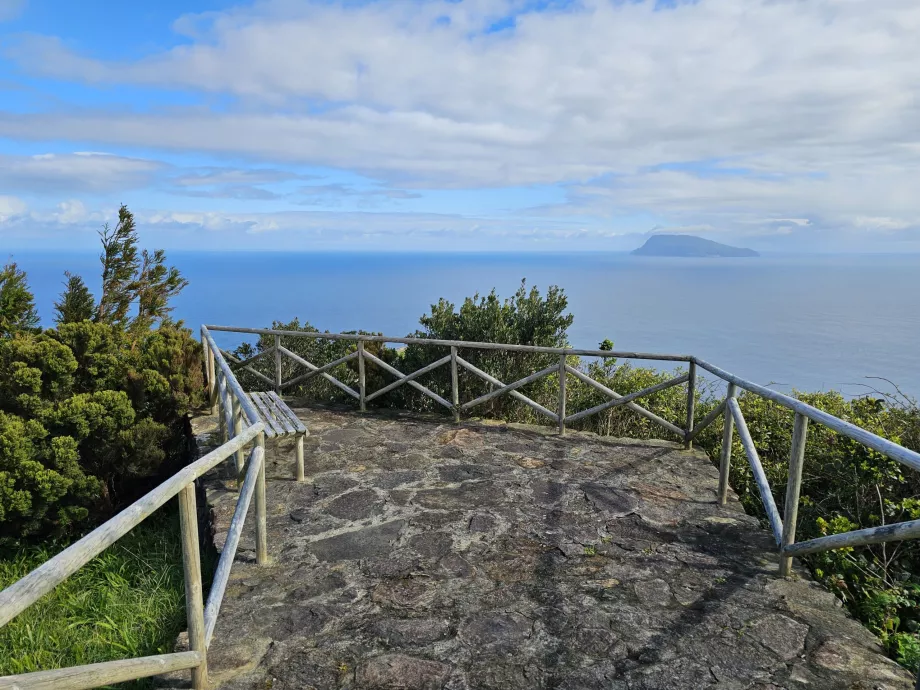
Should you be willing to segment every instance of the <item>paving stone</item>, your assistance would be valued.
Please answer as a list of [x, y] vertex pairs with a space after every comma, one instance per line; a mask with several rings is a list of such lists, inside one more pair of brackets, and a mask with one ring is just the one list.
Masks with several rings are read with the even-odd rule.
[[[834, 597], [798, 570], [796, 578], [778, 579], [776, 550], [770, 535], [732, 499], [724, 508], [716, 500], [718, 472], [706, 456], [667, 442], [621, 441], [573, 431], [560, 440], [550, 429], [467, 421], [458, 427], [443, 417], [421, 417], [403, 413], [359, 413], [325, 408], [297, 408], [311, 432], [306, 451], [307, 482], [291, 480], [293, 445], [270, 443], [266, 466], [270, 565], [255, 565], [253, 529], [245, 529], [208, 658], [213, 687], [229, 690], [500, 689], [634, 690], [711, 688], [747, 690], [869, 688], [913, 690], [911, 674], [884, 657], [876, 639], [843, 611]], [[217, 549], [222, 549], [236, 499], [235, 484], [216, 471], [203, 478]], [[189, 687], [187, 671], [159, 680], [160, 687]], [[197, 431], [213, 426], [217, 418], [195, 419]]]
[[358, 673], [358, 687], [378, 690], [436, 690], [443, 687], [450, 672], [450, 666], [442, 663], [413, 657], [402, 654], [390, 654], [371, 658], [364, 663]]
[[312, 542], [306, 547], [321, 560], [331, 561], [354, 560], [388, 553], [405, 525], [405, 520], [395, 520], [384, 524], [348, 532]]
[[351, 491], [342, 495], [330, 502], [325, 511], [335, 517], [348, 520], [361, 520], [382, 513], [382, 502], [375, 491], [368, 489]]
[[800, 654], [804, 651], [805, 641], [809, 627], [779, 613], [766, 616], [756, 621], [750, 628], [749, 634], [782, 659], [787, 661]]
[[436, 618], [428, 619], [407, 619], [385, 618], [373, 620], [369, 627], [371, 633], [382, 640], [388, 645], [398, 647], [412, 647], [423, 646], [449, 638], [452, 634], [452, 626], [448, 621]]

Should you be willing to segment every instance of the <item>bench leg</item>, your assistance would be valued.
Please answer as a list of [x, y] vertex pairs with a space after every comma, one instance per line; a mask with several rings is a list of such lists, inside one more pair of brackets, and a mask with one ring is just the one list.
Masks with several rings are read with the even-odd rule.
[[296, 437], [296, 464], [297, 462], [296, 477], [297, 481], [301, 482], [305, 481], [304, 456], [304, 434], [298, 434]]

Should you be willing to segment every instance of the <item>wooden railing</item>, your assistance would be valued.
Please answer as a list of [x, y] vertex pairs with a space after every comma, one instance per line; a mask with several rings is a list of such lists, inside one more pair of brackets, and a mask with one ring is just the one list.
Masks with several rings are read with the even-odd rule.
[[[565, 433], [566, 425], [617, 406], [625, 406], [669, 431], [689, 447], [698, 434], [722, 416], [723, 436], [719, 476], [719, 502], [724, 505], [728, 496], [732, 441], [736, 427], [780, 554], [779, 573], [790, 575], [792, 557], [830, 550], [920, 537], [920, 519], [827, 536], [796, 543], [795, 536], [808, 422], [817, 422], [915, 470], [920, 470], [919, 454], [796, 399], [741, 378], [694, 356], [635, 352], [625, 352], [357, 334], [338, 334], [268, 329], [208, 326], [209, 330], [272, 336], [275, 345], [242, 362], [225, 353], [236, 368], [248, 371], [280, 392], [319, 375], [356, 400], [363, 412], [366, 403], [406, 383], [450, 411], [458, 422], [463, 413], [505, 394], [525, 404], [557, 425], [560, 435]], [[788, 408], [795, 413], [784, 510], [781, 516], [737, 399], [739, 388]], [[686, 362], [687, 373], [628, 395], [621, 395], [566, 362], [568, 356]], [[459, 356], [459, 349], [486, 350], [556, 355], [559, 362], [507, 385]], [[407, 375], [366, 350], [365, 343], [373, 342], [448, 348], [451, 353]], [[355, 341], [356, 350], [324, 366], [311, 363], [281, 345], [281, 337]], [[634, 402], [664, 389], [687, 384], [687, 412], [684, 429]], [[705, 370], [728, 384], [725, 399], [699, 422], [695, 421], [695, 398], [698, 369]], [[581, 411], [566, 413], [566, 376], [571, 375], [605, 395], [608, 401]], [[558, 375], [558, 396], [556, 410], [550, 410], [517, 390], [554, 373]], [[445, 365], [451, 368], [451, 402], [416, 381], [419, 377]], [[491, 391], [461, 404], [458, 368], [465, 369], [495, 387]], [[365, 370], [368, 363], [381, 367], [397, 380], [368, 395]], [[358, 366], [357, 391], [328, 373], [337, 366], [356, 359]], [[308, 370], [284, 382], [282, 378], [282, 356], [291, 360]], [[274, 377], [269, 377], [250, 366], [255, 359], [274, 356]]]
[[[255, 496], [257, 563], [267, 563], [264, 451], [264, 426], [206, 329], [201, 329], [212, 405], [221, 402], [222, 445], [184, 468], [140, 499], [0, 593], [0, 628], [6, 624], [138, 525], [173, 497], [178, 496], [186, 599], [189, 651], [0, 677], [0, 687], [24, 690], [76, 690], [132, 680], [190, 668], [194, 689], [207, 688], [207, 654], [250, 503]], [[244, 477], [226, 542], [205, 603], [203, 596], [195, 480], [231, 456], [235, 458], [238, 477]]]

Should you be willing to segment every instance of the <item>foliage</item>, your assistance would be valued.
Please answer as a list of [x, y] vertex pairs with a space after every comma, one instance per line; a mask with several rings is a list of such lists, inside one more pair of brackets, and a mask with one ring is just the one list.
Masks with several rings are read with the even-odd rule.
[[76, 323], [86, 320], [92, 319], [95, 312], [95, 301], [90, 291], [80, 276], [65, 272], [66, 280], [65, 289], [55, 307], [56, 314], [54, 322], [58, 325], [70, 323]]
[[169, 323], [147, 335], [140, 350], [131, 349], [124, 333], [112, 326], [84, 321], [39, 334], [23, 334], [0, 340], [0, 543], [12, 544], [19, 540], [44, 534], [65, 535], [75, 531], [90, 518], [101, 519], [137, 496], [163, 475], [174, 471], [189, 455], [187, 412], [201, 403], [202, 376], [195, 344], [186, 330]]
[[[96, 321], [113, 325], [129, 330], [135, 337], [140, 337], [159, 321], [167, 318], [171, 310], [168, 302], [188, 285], [177, 269], [165, 265], [166, 256], [164, 250], [144, 251], [138, 256], [138, 238], [133, 215], [123, 204], [119, 211], [119, 221], [113, 230], [107, 224], [100, 233], [103, 250], [100, 259], [102, 266], [102, 292], [95, 316]], [[138, 309], [132, 318], [129, 313], [133, 304]]]
[[[560, 348], [568, 346], [567, 331], [575, 318], [566, 312], [568, 304], [564, 291], [552, 285], [543, 297], [535, 286], [528, 289], [524, 280], [513, 296], [502, 301], [493, 289], [487, 296], [474, 295], [465, 299], [459, 309], [452, 303], [444, 299], [431, 306], [431, 312], [420, 318], [421, 329], [409, 336], [417, 338], [504, 343]], [[531, 374], [558, 364], [559, 355], [510, 352], [472, 348], [459, 348], [459, 357], [508, 385]], [[536, 421], [537, 412], [508, 396], [500, 396], [475, 409], [480, 414], [524, 422]], [[411, 344], [401, 351], [398, 368], [408, 374], [450, 354], [448, 348]], [[437, 404], [413, 389], [403, 386], [381, 399], [381, 403], [416, 409], [429, 409]], [[553, 373], [519, 389], [524, 394], [551, 408], [558, 388], [558, 373]], [[462, 368], [459, 373], [461, 387], [467, 400], [489, 393], [496, 386]], [[425, 385], [449, 401], [451, 383], [449, 368], [442, 367], [425, 376]]]
[[122, 205], [119, 210], [119, 218], [116, 227], [112, 230], [107, 223], [99, 234], [103, 250], [100, 259], [102, 266], [102, 292], [96, 314], [96, 321], [122, 326], [126, 325], [129, 310], [136, 293], [135, 278], [139, 268], [139, 261], [137, 255], [137, 237], [134, 218], [126, 206]]
[[135, 284], [138, 312], [132, 323], [132, 330], [136, 333], [146, 333], [158, 320], [166, 318], [172, 309], [169, 305], [170, 300], [189, 284], [175, 267], [166, 267], [165, 262], [165, 253], [162, 249], [151, 252], [143, 249], [141, 264]]
[[[0, 630], [0, 675], [13, 674], [171, 652], [177, 635], [185, 626], [184, 582], [177, 510], [172, 502], [101, 554]], [[38, 547], [23, 548], [0, 562], [0, 589], [19, 579], [48, 559], [66, 544], [48, 543]], [[204, 551], [204, 574], [210, 574], [213, 569], [213, 554]], [[154, 686], [149, 678], [119, 687], [146, 688]]]
[[[163, 252], [143, 253], [143, 262], [138, 262], [133, 218], [123, 206], [117, 229], [103, 232], [103, 294], [98, 307], [80, 277], [67, 274], [67, 287], [57, 306], [57, 328], [41, 332], [31, 327], [33, 299], [25, 286], [25, 276], [12, 265], [4, 286], [16, 294], [7, 303], [16, 305], [20, 316], [4, 321], [17, 327], [0, 340], [0, 547], [10, 547], [45, 537], [68, 537], [103, 519], [136, 498], [187, 461], [193, 449], [188, 413], [203, 402], [203, 373], [199, 346], [185, 327], [168, 319], [168, 301], [185, 283], [174, 269], [166, 269]], [[129, 308], [137, 301], [137, 313], [132, 316]]]
[[0, 338], [9, 337], [15, 332], [35, 329], [39, 323], [39, 319], [34, 302], [34, 298], [28, 287], [25, 273], [19, 269], [16, 263], [10, 261], [0, 271]]

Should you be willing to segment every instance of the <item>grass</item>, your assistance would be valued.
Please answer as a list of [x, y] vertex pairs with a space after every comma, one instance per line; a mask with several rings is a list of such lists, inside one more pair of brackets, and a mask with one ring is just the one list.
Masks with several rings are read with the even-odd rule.
[[[172, 501], [0, 630], [0, 675], [16, 674], [112, 660], [172, 652], [176, 637], [186, 626], [183, 569], [177, 504]], [[27, 548], [0, 559], [0, 589], [22, 577], [58, 552], [65, 544], [52, 548], [45, 546]], [[123, 688], [150, 688], [150, 679], [118, 685]], [[203, 572], [209, 574], [213, 571], [211, 555], [204, 551]]]

